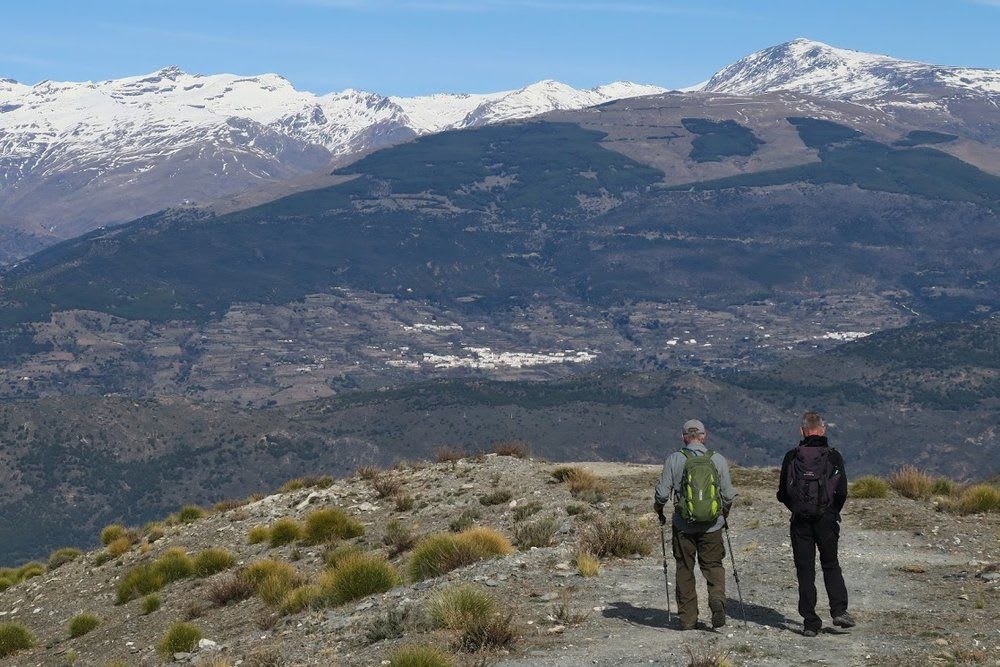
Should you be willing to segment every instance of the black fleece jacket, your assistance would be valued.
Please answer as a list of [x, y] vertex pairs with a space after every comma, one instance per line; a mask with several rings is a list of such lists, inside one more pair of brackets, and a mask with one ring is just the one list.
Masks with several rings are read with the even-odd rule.
[[[848, 497], [848, 482], [842, 455], [835, 449], [830, 447], [829, 458], [832, 470], [830, 479], [836, 481], [832, 506], [826, 511], [832, 511], [839, 515]], [[787, 489], [787, 482], [789, 467], [796, 453], [796, 447], [786, 453], [783, 460], [779, 481], [779, 485], [777, 493], [777, 499], [791, 510], [789, 495]], [[809, 436], [800, 442], [800, 445], [809, 447], [818, 446], [829, 447], [826, 436]]]

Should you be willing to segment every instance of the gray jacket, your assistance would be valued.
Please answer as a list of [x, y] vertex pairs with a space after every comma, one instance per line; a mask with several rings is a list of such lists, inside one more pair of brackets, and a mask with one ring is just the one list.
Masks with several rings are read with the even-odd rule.
[[[675, 506], [680, 490], [686, 458], [680, 450], [670, 455], [664, 465], [660, 480], [655, 489], [655, 502], [659, 505], [674, 505], [672, 523], [679, 531], [687, 533], [702, 532], [713, 532], [721, 529], [725, 523], [721, 514], [716, 522], [706, 529], [705, 524], [692, 523], [683, 519]], [[712, 459], [719, 473], [720, 493], [724, 508], [727, 512], [737, 495], [732, 485], [731, 477], [727, 462], [721, 454], [715, 452]], [[708, 451], [704, 444], [695, 442], [684, 447], [698, 455], [704, 455]]]

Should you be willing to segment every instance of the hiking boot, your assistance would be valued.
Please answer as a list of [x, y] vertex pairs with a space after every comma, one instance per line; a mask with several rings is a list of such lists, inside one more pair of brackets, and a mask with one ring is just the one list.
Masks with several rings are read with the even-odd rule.
[[818, 631], [814, 629], [808, 628], [804, 629], [802, 633], [804, 637], [815, 637], [818, 635]]
[[726, 625], [726, 615], [724, 611], [713, 613], [712, 618], [712, 628], [718, 628], [722, 627]]
[[843, 628], [850, 628], [855, 626], [856, 624], [855, 620], [846, 612], [840, 615], [833, 618], [832, 621], [834, 625]]

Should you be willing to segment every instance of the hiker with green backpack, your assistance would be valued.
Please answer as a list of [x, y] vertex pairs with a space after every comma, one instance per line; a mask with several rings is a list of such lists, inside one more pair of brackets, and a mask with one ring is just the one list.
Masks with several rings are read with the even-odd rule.
[[666, 522], [664, 507], [669, 503], [673, 503], [672, 526], [672, 550], [676, 566], [676, 597], [681, 630], [695, 629], [698, 618], [698, 605], [694, 573], [696, 559], [707, 584], [712, 628], [719, 628], [726, 624], [725, 599], [725, 571], [723, 563], [726, 554], [722, 531], [736, 495], [725, 458], [718, 453], [706, 448], [707, 432], [701, 420], [689, 420], [683, 424], [682, 435], [684, 447], [668, 456], [659, 482], [656, 487], [654, 505], [662, 527]]

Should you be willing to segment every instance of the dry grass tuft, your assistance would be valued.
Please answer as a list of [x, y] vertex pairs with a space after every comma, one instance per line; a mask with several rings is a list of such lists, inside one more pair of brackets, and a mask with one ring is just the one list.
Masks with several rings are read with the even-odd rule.
[[608, 518], [599, 515], [585, 528], [581, 541], [585, 549], [599, 558], [612, 557], [628, 557], [636, 554], [646, 555], [651, 552], [650, 542], [639, 524], [632, 519], [622, 516]]
[[308, 544], [319, 544], [338, 539], [349, 539], [361, 536], [364, 532], [364, 526], [339, 509], [333, 508], [316, 509], [306, 516], [303, 539]]
[[888, 476], [888, 482], [892, 489], [904, 497], [912, 499], [925, 499], [929, 497], [934, 481], [931, 476], [910, 465], [905, 465]]
[[880, 499], [888, 497], [889, 487], [886, 481], [874, 476], [863, 476], [850, 485], [849, 495], [856, 498], [872, 499], [875, 498]]
[[64, 548], [54, 551], [49, 557], [47, 566], [49, 571], [54, 570], [67, 563], [71, 562], [82, 555], [82, 550], [74, 548]]
[[142, 564], [137, 566], [124, 575], [117, 588], [117, 603], [122, 604], [159, 590], [163, 587], [165, 580], [159, 569], [150, 564]]
[[492, 506], [507, 503], [511, 500], [512, 496], [511, 491], [504, 489], [498, 489], [486, 494], [482, 495], [479, 500], [482, 505], [487, 506]]
[[206, 596], [208, 600], [218, 607], [223, 607], [229, 604], [242, 601], [248, 599], [254, 595], [256, 591], [255, 583], [241, 572], [237, 574], [215, 582], [208, 588]]
[[107, 546], [112, 542], [128, 535], [130, 531], [124, 526], [120, 524], [111, 524], [102, 529], [100, 535], [100, 539], [103, 545]]
[[462, 583], [443, 589], [432, 598], [428, 606], [428, 614], [435, 627], [453, 630], [460, 630], [472, 623], [493, 615], [498, 611], [499, 606], [495, 598], [483, 589], [466, 583]]
[[189, 623], [175, 623], [157, 646], [157, 651], [163, 658], [172, 660], [174, 654], [180, 652], [192, 652], [197, 646], [203, 635], [200, 629]]
[[282, 518], [273, 522], [269, 528], [269, 542], [272, 547], [278, 547], [295, 541], [301, 538], [303, 533], [302, 525], [296, 520], [289, 518]]
[[589, 577], [598, 576], [600, 569], [600, 560], [592, 554], [585, 552], [578, 552], [574, 558], [579, 574], [584, 577]]
[[448, 654], [432, 646], [425, 646], [409, 645], [398, 648], [391, 656], [388, 663], [389, 667], [454, 667], [454, 662]]
[[92, 614], [78, 614], [71, 619], [69, 625], [69, 631], [70, 637], [75, 638], [82, 636], [97, 628], [100, 624], [100, 619], [96, 616]]
[[551, 474], [556, 481], [566, 483], [571, 493], [574, 497], [587, 502], [594, 503], [603, 501], [610, 490], [608, 483], [580, 466], [561, 466], [554, 469]]
[[407, 564], [407, 571], [411, 580], [418, 581], [437, 576], [486, 558], [513, 553], [514, 549], [508, 540], [494, 530], [483, 527], [466, 529], [459, 534], [439, 533], [431, 535], [418, 542]]
[[380, 473], [369, 481], [378, 498], [389, 498], [401, 493], [403, 485], [402, 480], [390, 473]]
[[560, 528], [560, 522], [553, 518], [547, 517], [535, 521], [518, 524], [514, 529], [514, 538], [519, 547], [525, 550], [535, 547], [542, 548], [551, 546], [553, 538]]
[[529, 458], [531, 454], [531, 448], [527, 443], [520, 441], [498, 441], [493, 444], [491, 448], [491, 452], [500, 456], [505, 456], [523, 459]]
[[400, 584], [401, 580], [397, 572], [384, 557], [372, 554], [357, 554], [342, 561], [333, 569], [321, 575], [319, 583], [318, 603], [337, 606], [375, 594], [387, 591]]
[[5, 658], [15, 654], [20, 651], [29, 649], [35, 645], [35, 638], [24, 626], [18, 623], [0, 623], [0, 658]]
[[270, 529], [266, 526], [258, 525], [251, 528], [248, 533], [248, 544], [257, 544], [270, 541]]
[[435, 458], [438, 463], [454, 463], [466, 457], [468, 455], [462, 447], [445, 445], [435, 449]]
[[261, 560], [250, 564], [241, 571], [239, 576], [243, 576], [250, 582], [255, 593], [266, 603], [272, 606], [278, 606], [290, 591], [303, 583], [300, 575], [290, 563], [274, 560]]
[[385, 526], [382, 542], [389, 548], [390, 556], [395, 556], [412, 548], [416, 542], [417, 538], [415, 531], [398, 519], [391, 519]]
[[234, 566], [237, 561], [234, 555], [230, 552], [224, 549], [216, 548], [207, 548], [197, 554], [194, 560], [194, 574], [199, 577], [207, 577], [216, 574]]
[[963, 515], [1000, 512], [1000, 488], [991, 484], [977, 484], [965, 488], [957, 497], [948, 499], [942, 504], [942, 508], [950, 512]]

